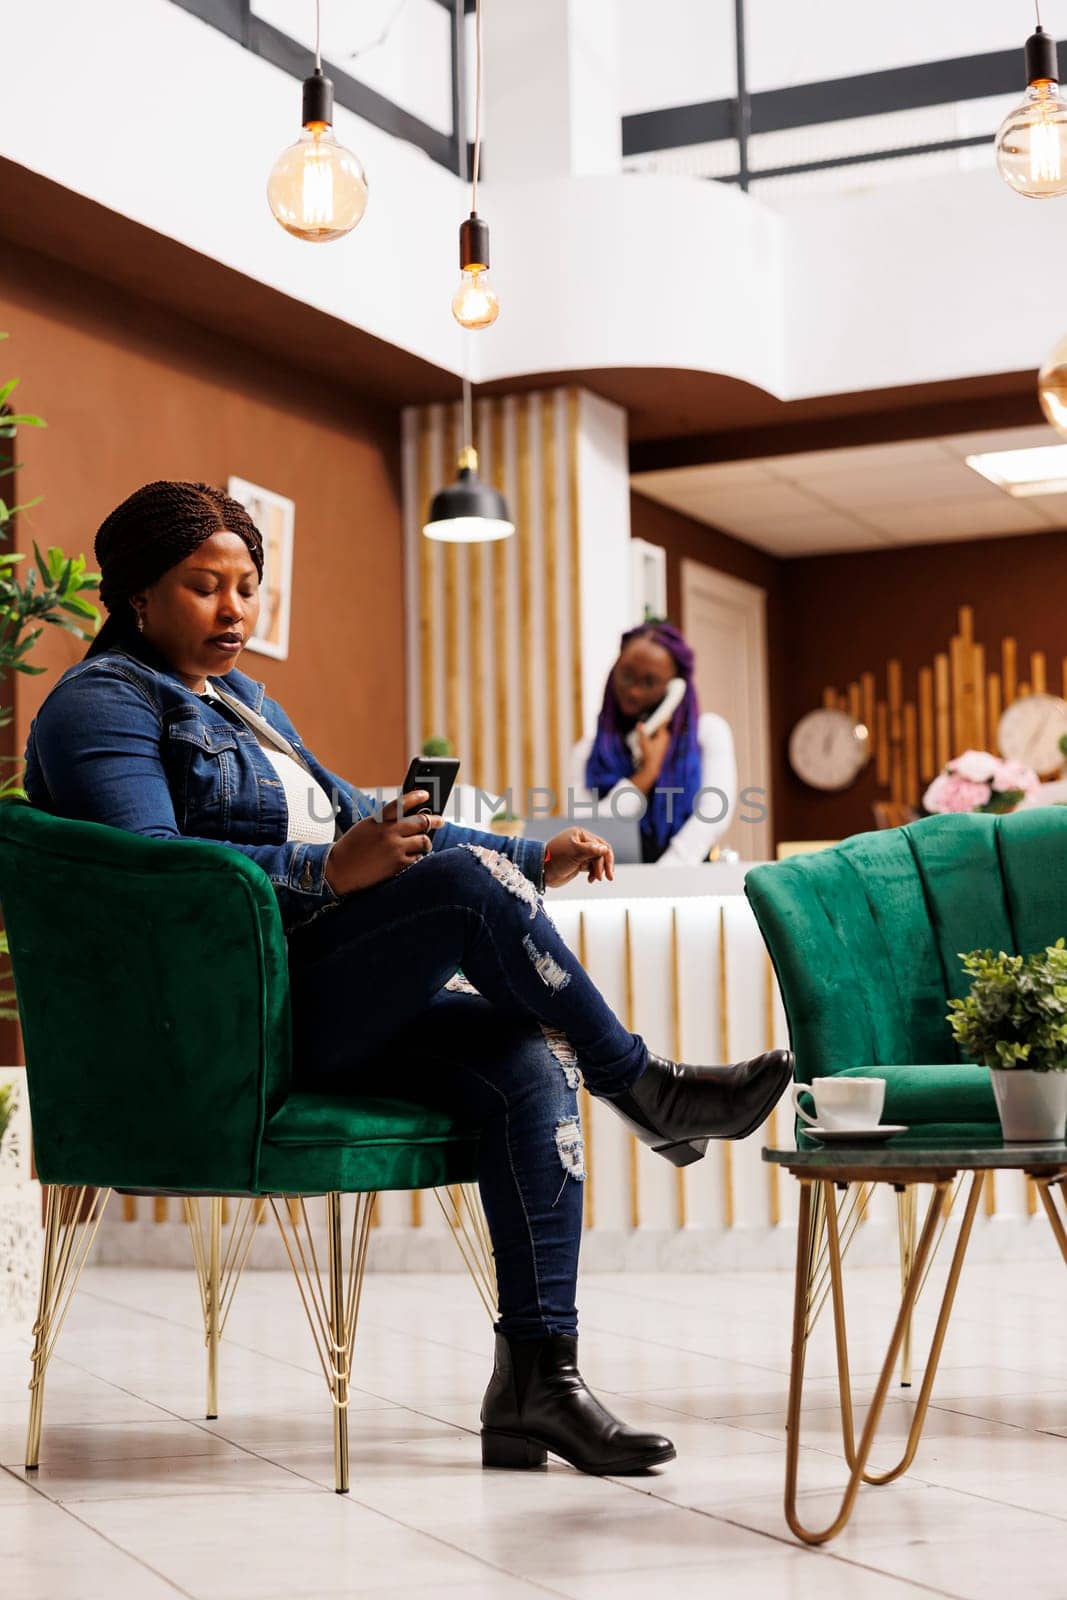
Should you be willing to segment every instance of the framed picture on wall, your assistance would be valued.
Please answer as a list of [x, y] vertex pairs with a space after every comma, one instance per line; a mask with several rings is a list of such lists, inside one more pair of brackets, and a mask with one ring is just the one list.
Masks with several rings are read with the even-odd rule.
[[263, 542], [264, 567], [260, 590], [260, 614], [255, 632], [245, 647], [281, 660], [288, 657], [295, 505], [293, 500], [238, 477], [230, 476], [226, 492], [246, 508], [259, 531]]

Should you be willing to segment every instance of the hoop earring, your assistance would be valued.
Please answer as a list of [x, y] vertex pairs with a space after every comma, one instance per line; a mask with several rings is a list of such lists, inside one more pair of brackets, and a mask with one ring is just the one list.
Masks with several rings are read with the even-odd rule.
[[143, 634], [145, 625], [145, 620], [143, 612], [138, 611], [136, 615], [136, 626], [138, 631]]

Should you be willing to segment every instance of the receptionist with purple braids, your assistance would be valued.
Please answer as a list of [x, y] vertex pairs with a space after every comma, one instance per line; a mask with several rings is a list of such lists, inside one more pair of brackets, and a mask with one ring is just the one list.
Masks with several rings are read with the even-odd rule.
[[680, 631], [665, 621], [652, 621], [623, 633], [619, 655], [609, 675], [594, 738], [581, 741], [573, 752], [571, 779], [575, 813], [590, 804], [593, 815], [640, 819], [642, 858], [647, 864], [684, 865], [701, 863], [731, 823], [736, 806], [737, 776], [733, 740], [729, 724], [716, 713], [700, 713], [694, 681], [694, 653]]

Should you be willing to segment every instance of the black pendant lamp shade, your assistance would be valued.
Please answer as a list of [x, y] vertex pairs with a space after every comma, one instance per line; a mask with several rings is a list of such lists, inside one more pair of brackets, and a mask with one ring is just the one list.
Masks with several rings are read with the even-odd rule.
[[429, 516], [422, 532], [429, 538], [447, 542], [479, 542], [504, 538], [515, 532], [505, 499], [500, 492], [480, 479], [477, 469], [478, 463], [477, 452], [469, 446], [459, 455], [457, 480], [436, 493], [431, 502]]

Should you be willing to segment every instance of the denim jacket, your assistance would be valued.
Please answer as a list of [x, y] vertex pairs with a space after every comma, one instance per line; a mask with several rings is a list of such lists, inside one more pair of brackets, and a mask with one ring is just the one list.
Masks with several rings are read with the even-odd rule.
[[[32, 804], [66, 818], [101, 823], [159, 839], [193, 838], [231, 845], [258, 864], [270, 877], [287, 930], [340, 902], [323, 875], [330, 845], [287, 841], [288, 811], [281, 781], [253, 732], [230, 708], [193, 693], [145, 641], [139, 640], [75, 664], [56, 683], [31, 725], [26, 754], [25, 788]], [[228, 693], [258, 713], [291, 744], [335, 805], [339, 833], [375, 811], [376, 800], [323, 767], [306, 747], [280, 705], [265, 697], [265, 687], [234, 668], [222, 680]], [[494, 835], [445, 823], [432, 837], [435, 852], [465, 843], [487, 846], [510, 857], [536, 886], [543, 887], [544, 846], [537, 842]]]

